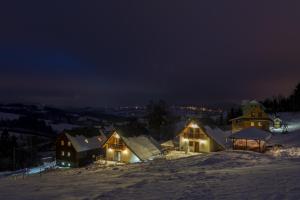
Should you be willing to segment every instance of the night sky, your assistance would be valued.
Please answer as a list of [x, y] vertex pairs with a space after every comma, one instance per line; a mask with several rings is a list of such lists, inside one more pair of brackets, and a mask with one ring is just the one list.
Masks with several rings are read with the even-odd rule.
[[269, 0], [235, 1], [179, 1], [151, 0], [125, 1], [76, 0], [68, 1], [62, 0], [40, 1], [10, 0], [0, 2], [0, 102], [31, 102], [57, 105], [80, 106], [108, 106], [146, 104], [151, 99], [164, 99], [170, 104], [207, 104], [229, 102], [238, 102], [243, 99], [260, 99], [279, 94], [288, 95], [300, 79], [300, 1]]

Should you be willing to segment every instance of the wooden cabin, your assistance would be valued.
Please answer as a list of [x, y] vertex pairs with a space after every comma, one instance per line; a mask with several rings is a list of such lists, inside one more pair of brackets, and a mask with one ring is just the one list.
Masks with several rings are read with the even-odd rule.
[[135, 134], [140, 136], [127, 136], [132, 134], [128, 133], [129, 129], [116, 128], [104, 144], [103, 147], [105, 151], [105, 159], [109, 161], [113, 161], [127, 163], [133, 163], [146, 161], [151, 160], [160, 156], [161, 155], [161, 151], [158, 145], [155, 140], [148, 136], [143, 135]]
[[103, 143], [106, 139], [105, 135], [98, 129], [94, 128], [77, 128], [72, 130], [64, 132], [58, 136], [56, 143], [56, 161], [58, 166], [65, 167], [80, 167], [95, 161], [97, 156], [99, 156], [102, 152], [102, 147]]
[[198, 120], [190, 120], [186, 125], [179, 134], [179, 150], [187, 152], [211, 152], [220, 151], [225, 149], [225, 135], [223, 135], [221, 130], [219, 129], [212, 129], [208, 126], [204, 127]]
[[269, 116], [264, 110], [264, 107], [258, 102], [254, 100], [249, 102], [244, 102], [242, 105], [243, 115], [239, 117], [230, 120], [232, 123], [232, 133], [238, 132], [239, 131], [250, 127], [254, 127], [267, 131], [269, 131], [272, 124], [272, 120]]
[[273, 120], [274, 124], [274, 128], [277, 129], [278, 129], [282, 128], [283, 124], [282, 120], [278, 117], [277, 117]]
[[232, 148], [235, 150], [247, 150], [259, 152], [264, 152], [266, 149], [266, 145], [269, 140], [270, 140], [272, 135], [268, 132], [257, 128], [255, 127], [249, 127], [251, 128], [244, 129], [236, 133], [235, 133], [229, 137], [232, 141]]

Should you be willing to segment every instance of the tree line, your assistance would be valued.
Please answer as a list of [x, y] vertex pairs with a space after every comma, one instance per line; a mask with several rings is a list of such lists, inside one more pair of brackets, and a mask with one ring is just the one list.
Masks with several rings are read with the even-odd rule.
[[300, 83], [298, 83], [292, 93], [292, 94], [286, 97], [282, 95], [274, 96], [275, 97], [265, 99], [262, 103], [265, 107], [267, 112], [273, 113], [282, 112], [296, 112], [300, 111]]

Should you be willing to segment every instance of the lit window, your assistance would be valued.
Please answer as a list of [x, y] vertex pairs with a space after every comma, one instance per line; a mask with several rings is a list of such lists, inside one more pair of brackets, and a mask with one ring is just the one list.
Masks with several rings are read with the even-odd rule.
[[64, 162], [61, 163], [64, 167], [65, 163]]
[[72, 166], [70, 165], [72, 164], [68, 163], [68, 167]]
[[69, 140], [68, 142], [68, 146], [70, 147], [71, 146], [71, 142]]
[[64, 151], [62, 151], [61, 154], [63, 157], [65, 155]]
[[258, 122], [258, 126], [262, 127], [260, 126], [262, 126], [262, 122]]
[[86, 140], [85, 138], [85, 142], [88, 143], [89, 143], [87, 138]]
[[61, 140], [61, 146], [64, 146], [64, 142], [65, 141]]
[[70, 157], [71, 155], [70, 151], [69, 153], [68, 151], [67, 156]]
[[251, 126], [255, 126], [255, 123], [253, 122], [251, 122]]

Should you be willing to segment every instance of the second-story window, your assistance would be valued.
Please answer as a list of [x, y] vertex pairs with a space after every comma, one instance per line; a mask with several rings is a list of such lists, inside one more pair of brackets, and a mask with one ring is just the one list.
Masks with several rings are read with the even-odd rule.
[[61, 155], [64, 156], [65, 155], [64, 151], [61, 151]]
[[70, 147], [71, 146], [71, 142], [69, 140], [68, 142], [68, 146]]
[[68, 151], [67, 156], [70, 157], [71, 155], [70, 151], [69, 153]]
[[61, 140], [61, 146], [64, 146], [64, 142], [65, 141]]

